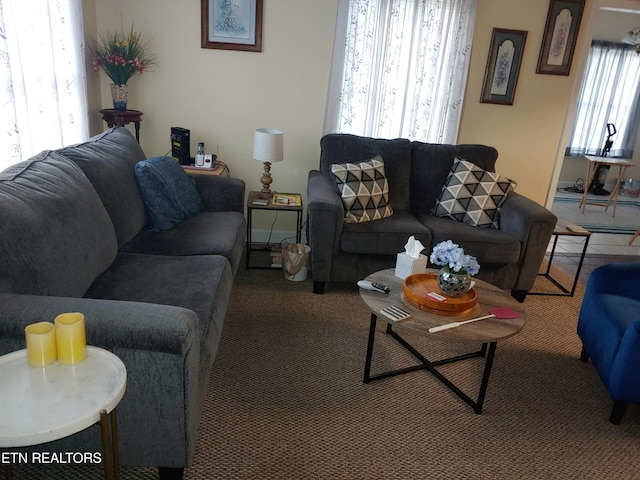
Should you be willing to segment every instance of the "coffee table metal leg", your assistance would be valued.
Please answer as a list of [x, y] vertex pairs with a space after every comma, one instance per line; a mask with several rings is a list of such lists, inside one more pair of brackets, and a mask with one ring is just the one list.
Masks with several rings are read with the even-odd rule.
[[[435, 361], [430, 361], [426, 358], [404, 339], [394, 331], [391, 324], [387, 324], [386, 333], [390, 335], [422, 363], [413, 366], [374, 375], [370, 374], [373, 347], [375, 338], [376, 315], [372, 313], [371, 318], [363, 382], [367, 384], [371, 381], [420, 370], [427, 370], [455, 394], [473, 408], [475, 413], [481, 414], [496, 350], [497, 342], [483, 343], [480, 350], [466, 354]], [[485, 364], [477, 401], [471, 398], [434, 367], [476, 357], [485, 357]]]
[[368, 384], [370, 380], [370, 372], [373, 348], [375, 336], [375, 332], [377, 320], [377, 316], [372, 313], [371, 315], [368, 341], [364, 373], [363, 379], [363, 383]]
[[[490, 342], [488, 352], [486, 359], [481, 386], [480, 389], [477, 402], [473, 406], [474, 410], [477, 414], [481, 413], [489, 380], [491, 370], [497, 344], [497, 342]], [[486, 348], [486, 344], [483, 344], [483, 348], [487, 349]]]

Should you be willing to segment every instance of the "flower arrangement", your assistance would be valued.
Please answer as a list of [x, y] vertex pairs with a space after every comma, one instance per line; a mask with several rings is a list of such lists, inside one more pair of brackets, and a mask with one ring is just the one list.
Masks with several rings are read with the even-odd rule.
[[476, 275], [479, 271], [480, 267], [475, 257], [465, 254], [464, 249], [450, 240], [446, 240], [438, 244], [434, 247], [430, 256], [430, 262], [436, 265], [442, 266], [444, 269], [458, 273], [467, 273], [472, 276]]
[[129, 79], [137, 74], [141, 74], [146, 71], [152, 71], [157, 65], [155, 56], [147, 52], [145, 43], [141, 42], [139, 34], [135, 32], [133, 24], [128, 34], [124, 34], [124, 28], [119, 32], [102, 35], [92, 50], [94, 55], [93, 65], [95, 70], [102, 69], [115, 85], [126, 85]]

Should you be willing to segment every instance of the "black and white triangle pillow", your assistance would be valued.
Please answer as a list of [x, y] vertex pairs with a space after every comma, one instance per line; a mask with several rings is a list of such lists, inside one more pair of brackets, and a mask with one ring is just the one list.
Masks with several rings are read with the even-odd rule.
[[369, 161], [355, 163], [331, 164], [331, 171], [335, 178], [345, 209], [345, 215], [344, 222], [349, 223], [355, 223], [366, 222], [391, 216], [393, 211], [389, 202], [389, 189], [382, 157], [378, 155]]
[[507, 178], [485, 170], [472, 163], [462, 159], [456, 158], [437, 201], [431, 212], [436, 217], [447, 217], [474, 226], [489, 228], [499, 228], [499, 218], [500, 208], [509, 193], [515, 189], [516, 183]]

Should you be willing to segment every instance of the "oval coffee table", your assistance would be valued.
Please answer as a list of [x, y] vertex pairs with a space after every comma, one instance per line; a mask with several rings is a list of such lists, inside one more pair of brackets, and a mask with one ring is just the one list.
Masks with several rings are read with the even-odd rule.
[[[472, 407], [477, 414], [481, 414], [497, 344], [498, 341], [506, 339], [518, 333], [525, 324], [526, 316], [524, 307], [506, 292], [484, 281], [475, 280], [475, 288], [478, 294], [478, 303], [471, 312], [461, 316], [440, 315], [423, 311], [407, 303], [402, 292], [403, 280], [395, 276], [395, 269], [387, 269], [369, 275], [366, 280], [383, 284], [390, 288], [389, 294], [360, 289], [361, 298], [371, 311], [371, 317], [363, 382], [367, 385], [370, 381], [420, 370], [428, 370], [454, 393]], [[370, 373], [377, 318], [387, 321], [386, 333], [392, 336], [421, 363], [405, 368], [372, 375]], [[421, 334], [433, 340], [482, 345], [479, 351], [440, 360], [431, 361], [426, 358], [395, 331], [394, 327]], [[434, 367], [476, 357], [485, 357], [485, 366], [478, 396], [476, 401], [462, 391]], [[518, 312], [520, 316], [514, 319], [502, 319], [492, 318], [434, 333], [427, 331], [432, 327], [486, 315], [495, 307], [507, 307]], [[390, 306], [397, 306], [411, 314], [410, 318], [396, 322], [380, 314], [380, 310]], [[427, 269], [426, 273], [437, 273], [437, 270]]]

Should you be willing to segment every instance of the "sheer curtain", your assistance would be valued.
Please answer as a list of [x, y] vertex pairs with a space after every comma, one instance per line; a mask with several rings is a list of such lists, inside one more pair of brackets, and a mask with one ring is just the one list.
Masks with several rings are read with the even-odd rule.
[[477, 0], [339, 0], [332, 65], [325, 119], [324, 131], [355, 134], [383, 138], [403, 137], [421, 141], [455, 143], [457, 139], [470, 56]]
[[572, 156], [599, 155], [607, 137], [606, 123], [613, 123], [617, 130], [609, 156], [615, 157], [632, 158], [640, 121], [640, 56], [635, 52], [635, 46], [617, 43], [594, 41], [591, 46], [579, 97], [576, 115], [566, 154]]
[[89, 138], [84, 61], [84, 42], [81, 0], [0, 0], [0, 170], [45, 149], [53, 149]]

